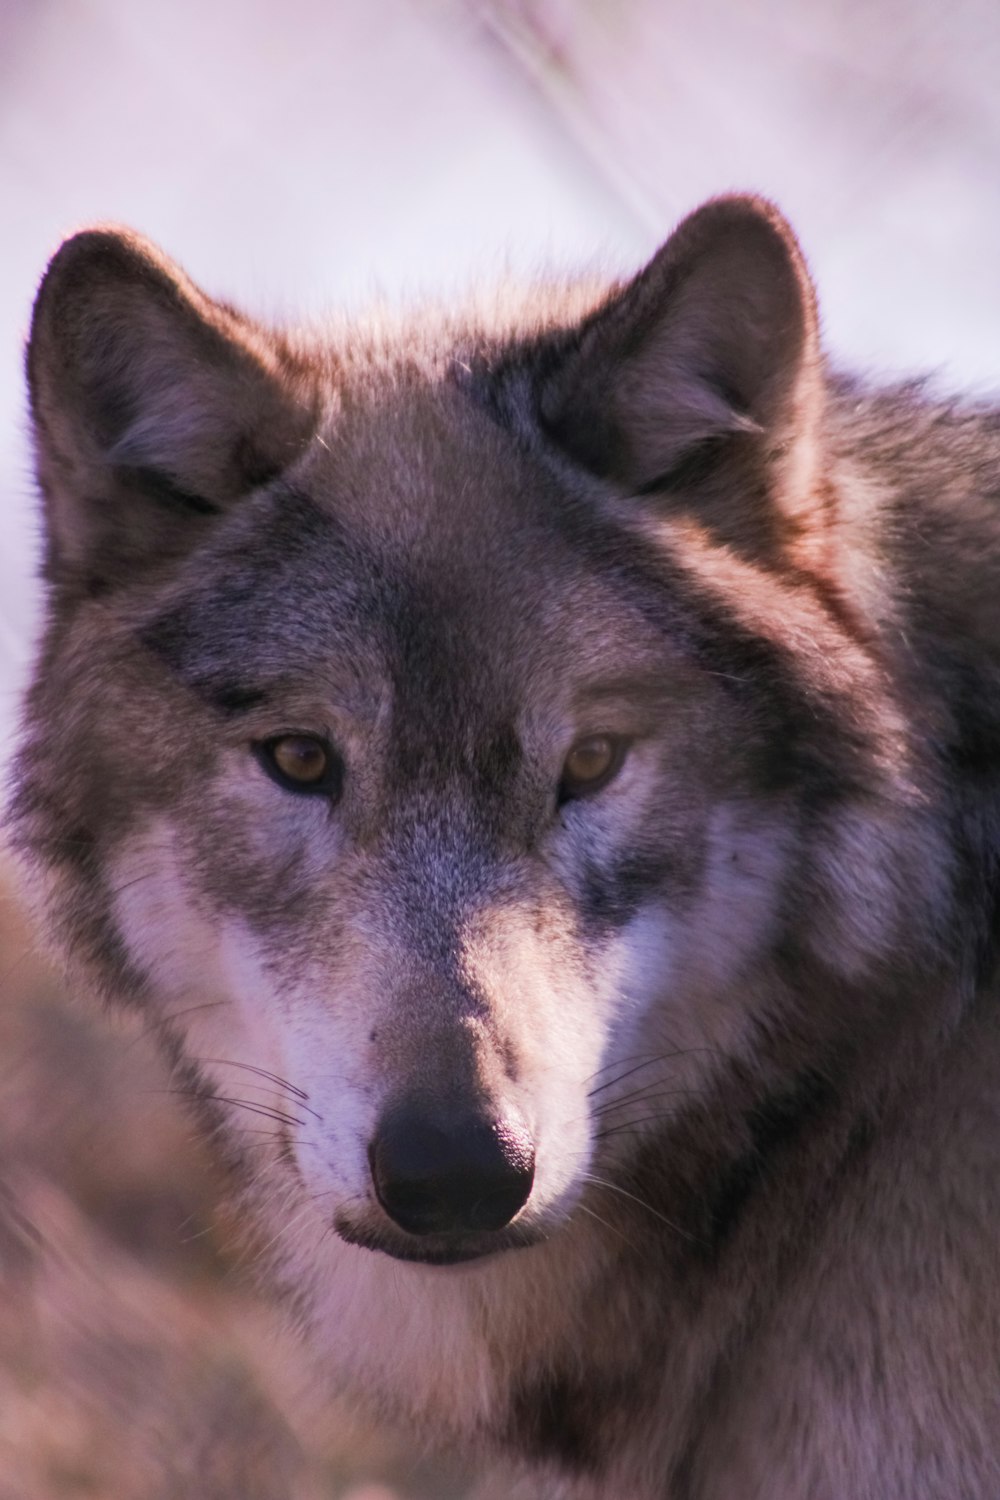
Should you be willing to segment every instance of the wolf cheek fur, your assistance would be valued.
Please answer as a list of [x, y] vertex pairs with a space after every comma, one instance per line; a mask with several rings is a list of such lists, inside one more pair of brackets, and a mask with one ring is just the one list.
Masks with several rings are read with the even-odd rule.
[[529, 1493], [681, 1500], [995, 1497], [1000, 1490], [999, 1037], [995, 967], [998, 747], [998, 413], [930, 402], [917, 387], [874, 393], [829, 374], [820, 355], [813, 292], [791, 230], [767, 203], [732, 197], [700, 208], [633, 281], [604, 290], [546, 290], [483, 309], [292, 337], [265, 329], [202, 294], [151, 246], [125, 231], [89, 231], [62, 246], [39, 291], [27, 363], [47, 532], [48, 621], [19, 755], [12, 827], [63, 950], [110, 1001], [148, 1007], [236, 1180], [246, 1216], [270, 1243], [270, 1276], [306, 1326], [319, 1377], [438, 1438], [527, 1471]]

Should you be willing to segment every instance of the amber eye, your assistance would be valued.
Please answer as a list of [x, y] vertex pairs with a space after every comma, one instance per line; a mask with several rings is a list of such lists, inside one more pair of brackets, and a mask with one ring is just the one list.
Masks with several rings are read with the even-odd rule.
[[625, 742], [609, 735], [593, 735], [577, 741], [565, 759], [559, 791], [559, 802], [599, 791], [611, 781], [623, 764], [626, 747]]
[[279, 785], [296, 792], [339, 793], [342, 776], [342, 764], [325, 739], [307, 735], [285, 735], [257, 744], [255, 751], [263, 767]]

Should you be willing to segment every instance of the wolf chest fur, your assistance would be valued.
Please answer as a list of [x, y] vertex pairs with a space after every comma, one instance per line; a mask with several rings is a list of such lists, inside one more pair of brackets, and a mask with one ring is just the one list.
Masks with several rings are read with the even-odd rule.
[[46, 532], [48, 614], [17, 765], [11, 824], [61, 950], [109, 1002], [148, 1010], [261, 1245], [266, 1278], [300, 1321], [317, 1379], [431, 1439], [508, 1469], [532, 1496], [739, 1500], [993, 1500], [1000, 1491], [1000, 1026], [996, 958], [1000, 679], [1000, 412], [932, 399], [919, 385], [876, 391], [831, 372], [820, 351], [813, 289], [790, 228], [767, 202], [734, 196], [695, 211], [632, 282], [511, 293], [470, 309], [293, 334], [264, 327], [205, 295], [148, 243], [125, 231], [90, 230], [65, 243], [47, 271], [36, 305], [27, 364]]

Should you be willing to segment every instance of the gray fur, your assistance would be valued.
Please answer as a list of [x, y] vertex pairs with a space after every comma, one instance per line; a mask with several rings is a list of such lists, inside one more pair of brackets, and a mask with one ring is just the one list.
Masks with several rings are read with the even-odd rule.
[[[635, 282], [605, 290], [553, 289], [472, 311], [288, 338], [212, 302], [135, 235], [99, 230], [67, 242], [41, 285], [27, 362], [48, 531], [49, 623], [27, 709], [12, 809], [15, 838], [42, 885], [54, 938], [109, 1001], [151, 1008], [268, 1250], [270, 1284], [297, 1308], [322, 1380], [439, 1439], [527, 1473], [527, 1494], [705, 1500], [783, 1496], [990, 1500], [1000, 1491], [999, 1040], [996, 963], [1000, 668], [1000, 412], [931, 400], [917, 384], [875, 393], [824, 369], [809, 278], [791, 232], [770, 204], [734, 197], [692, 214]], [[405, 1234], [374, 1201], [365, 1153], [378, 1111], [417, 1087], [443, 1109], [509, 1111], [530, 1123], [538, 1156], [533, 1196], [510, 1225], [462, 1241], [468, 1265], [428, 1265], [457, 1247]], [[325, 735], [345, 767], [339, 800], [290, 793], [267, 779], [254, 746], [288, 733]], [[558, 800], [563, 761], [573, 743], [599, 732], [627, 745], [621, 772], [594, 796]], [[235, 1068], [278, 1127], [270, 1140], [232, 1099]]]

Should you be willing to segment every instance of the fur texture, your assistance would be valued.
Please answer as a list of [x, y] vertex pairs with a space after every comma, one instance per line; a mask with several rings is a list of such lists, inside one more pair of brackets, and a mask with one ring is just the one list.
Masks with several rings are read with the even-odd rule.
[[[1000, 733], [1000, 413], [931, 401], [917, 385], [876, 393], [828, 372], [819, 349], [814, 294], [792, 231], [766, 202], [730, 197], [693, 213], [634, 281], [605, 290], [549, 289], [484, 310], [291, 337], [262, 328], [206, 297], [152, 247], [128, 232], [97, 229], [62, 246], [39, 292], [27, 361], [48, 541], [49, 616], [17, 766], [12, 826], [64, 952], [112, 1003], [147, 1006], [260, 1238], [271, 1285], [294, 1307], [324, 1381], [418, 1431], [524, 1473], [529, 1495], [677, 1500], [993, 1499], [1000, 1490], [1000, 1197], [1000, 1030], [995, 959]], [[326, 759], [323, 781], [295, 783], [280, 769], [285, 750]]]

